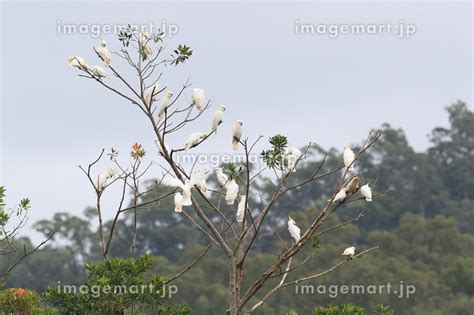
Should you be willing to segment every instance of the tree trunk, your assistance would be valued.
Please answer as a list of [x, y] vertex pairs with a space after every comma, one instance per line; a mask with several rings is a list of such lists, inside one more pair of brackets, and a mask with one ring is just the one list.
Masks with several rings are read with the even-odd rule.
[[237, 265], [237, 259], [234, 257], [229, 259], [229, 291], [228, 304], [227, 315], [239, 315], [240, 294], [243, 276], [243, 272], [242, 268]]

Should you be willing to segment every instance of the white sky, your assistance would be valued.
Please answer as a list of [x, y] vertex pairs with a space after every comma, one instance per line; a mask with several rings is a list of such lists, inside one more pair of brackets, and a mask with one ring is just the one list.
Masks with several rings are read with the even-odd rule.
[[[142, 142], [150, 152], [155, 150], [150, 129], [138, 111], [129, 104], [90, 81], [76, 76], [77, 72], [66, 67], [66, 57], [74, 54], [86, 57], [89, 61], [98, 63], [91, 49], [98, 42], [89, 35], [56, 34], [57, 23], [90, 24], [162, 23], [163, 19], [179, 26], [179, 32], [165, 43], [170, 49], [181, 43], [191, 46], [195, 52], [188, 64], [165, 73], [164, 82], [175, 90], [190, 76], [194, 86], [203, 87], [211, 99], [225, 104], [227, 108], [225, 124], [212, 144], [203, 148], [216, 152], [228, 151], [229, 135], [234, 119], [244, 120], [246, 135], [267, 137], [277, 133], [285, 133], [294, 145], [301, 146], [310, 140], [327, 147], [340, 147], [363, 139], [371, 128], [375, 128], [386, 122], [405, 130], [411, 145], [421, 151], [428, 146], [427, 135], [433, 127], [448, 124], [443, 107], [460, 99], [472, 104], [472, 3], [410, 3], [338, 2], [334, 3], [234, 2], [151, 3], [133, 2], [108, 3], [12, 2], [1, 3], [1, 163], [0, 174], [1, 184], [7, 186], [10, 203], [15, 203], [25, 194], [33, 200], [31, 222], [50, 217], [57, 211], [80, 212], [95, 201], [87, 181], [76, 166], [93, 160], [101, 148], [115, 147], [125, 154], [134, 141]], [[294, 29], [296, 19], [301, 23], [357, 23], [376, 24], [390, 22], [396, 26], [400, 20], [416, 25], [417, 31], [410, 39], [399, 39], [392, 35], [342, 35], [334, 39], [324, 35], [296, 35]], [[208, 125], [211, 113], [205, 116], [207, 120], [174, 136], [170, 144], [182, 144], [190, 132]], [[111, 49], [120, 47], [112, 35], [105, 35]]]

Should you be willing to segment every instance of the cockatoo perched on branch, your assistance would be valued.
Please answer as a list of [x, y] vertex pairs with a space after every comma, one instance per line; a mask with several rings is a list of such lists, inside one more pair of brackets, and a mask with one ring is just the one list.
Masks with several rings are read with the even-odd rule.
[[201, 170], [192, 174], [190, 182], [191, 182], [191, 184], [195, 185], [203, 195], [207, 196], [208, 190], [208, 189], [205, 177], [205, 172]]
[[355, 247], [348, 247], [350, 248], [346, 248], [342, 254], [344, 257], [345, 255], [347, 260], [351, 260], [355, 254]]
[[183, 192], [183, 202], [182, 200], [183, 206], [191, 206], [192, 204], [191, 196], [192, 198], [191, 190], [192, 186], [189, 181], [190, 180], [186, 180], [186, 183], [180, 186]]
[[241, 197], [238, 207], [236, 215], [236, 221], [240, 223], [241, 222], [243, 222], [245, 215], [245, 209], [246, 199], [246, 195], [241, 195]]
[[226, 194], [225, 198], [227, 205], [233, 205], [236, 198], [237, 198], [239, 190], [239, 186], [233, 178], [226, 186]]
[[[177, 187], [181, 189], [182, 191], [182, 199], [180, 204], [183, 206], [187, 206], [192, 205], [191, 198], [191, 190], [192, 186], [189, 182], [189, 180], [186, 180], [184, 184], [181, 180], [177, 179], [179, 178], [172, 177], [170, 181], [169, 185], [173, 187]], [[175, 198], [179, 198], [176, 195], [175, 196]]]
[[185, 149], [187, 150], [195, 146], [201, 141], [207, 137], [207, 133], [203, 132], [197, 132], [192, 134], [188, 137], [188, 138], [185, 144]]
[[203, 89], [198, 88], [194, 88], [193, 90], [192, 97], [192, 104], [200, 111], [202, 111], [204, 108], [205, 97], [205, 93]]
[[355, 158], [355, 155], [349, 146], [345, 146], [344, 149], [343, 156], [344, 164], [347, 170], [350, 171], [354, 170], [354, 164], [353, 162]]
[[292, 172], [296, 172], [295, 165], [296, 167], [296, 163], [301, 156], [302, 155], [301, 151], [294, 147], [290, 145], [289, 144], [285, 151], [284, 161], [286, 169], [288, 172], [292, 170], [294, 171]]
[[288, 230], [291, 236], [296, 243], [300, 241], [301, 237], [301, 231], [299, 227], [297, 226], [296, 225], [295, 221], [290, 217], [289, 216], [288, 225]]
[[238, 119], [235, 123], [235, 124], [232, 131], [232, 146], [233, 150], [237, 150], [239, 146], [240, 140], [242, 136], [242, 126], [243, 122], [239, 120]]
[[199, 171], [192, 174], [190, 179], [189, 180], [185, 180], [185, 184], [180, 180], [178, 178], [172, 177], [169, 184], [171, 186], [180, 188], [182, 191], [182, 200], [181, 202], [182, 206], [190, 206], [192, 205], [191, 194], [191, 190], [196, 184], [196, 186], [203, 183], [204, 178], [204, 172]]
[[111, 60], [110, 53], [109, 49], [106, 46], [106, 41], [102, 39], [101, 38], [99, 46], [95, 47], [95, 51], [104, 62], [107, 65], [109, 65]]
[[174, 196], [175, 212], [180, 213], [182, 212], [183, 202], [183, 197], [181, 193], [177, 192]]
[[340, 202], [341, 202], [345, 199], [347, 195], [346, 194], [346, 189], [344, 188], [342, 188], [335, 196], [333, 200], [333, 203]]
[[83, 58], [78, 56], [71, 56], [67, 58], [69, 63], [68, 66], [71, 67], [77, 68], [83, 70], [88, 70], [89, 68], [88, 62]]
[[219, 126], [223, 121], [224, 112], [225, 110], [225, 106], [221, 105], [218, 105], [216, 110], [213, 115], [212, 122], [212, 132], [213, 130], [215, 134], [217, 134], [217, 130]]
[[227, 184], [229, 180], [228, 176], [224, 173], [222, 168], [221, 167], [217, 167], [215, 170], [218, 183], [223, 187], [225, 187]]
[[359, 188], [360, 183], [359, 178], [357, 175], [350, 180], [346, 186], [345, 190], [348, 192], [353, 193], [355, 193]]
[[99, 174], [97, 182], [97, 189], [101, 191], [102, 190], [106, 187], [107, 183], [108, 180], [114, 176], [117, 172], [115, 169], [111, 168], [109, 168], [103, 173]]
[[90, 69], [90, 71], [95, 77], [100, 78], [104, 77], [108, 77], [107, 73], [106, 72], [102, 67], [98, 66], [92, 66]]
[[144, 91], [144, 99], [145, 103], [148, 107], [151, 105], [152, 101], [156, 101], [155, 97], [160, 91], [160, 86], [159, 82], [157, 82], [151, 86]]
[[163, 98], [162, 96], [161, 102], [158, 113], [160, 120], [164, 115], [166, 110], [169, 106], [170, 104], [170, 100], [173, 95], [173, 92], [169, 90], [165, 90], [164, 93]]
[[372, 202], [372, 190], [368, 183], [362, 186], [360, 190], [362, 195], [365, 199], [368, 202]]
[[142, 33], [140, 33], [138, 37], [139, 48], [141, 53], [142, 53], [145, 58], [143, 59], [147, 59], [153, 52], [151, 48], [148, 44], [148, 37], [149, 39], [148, 33], [144, 32]]

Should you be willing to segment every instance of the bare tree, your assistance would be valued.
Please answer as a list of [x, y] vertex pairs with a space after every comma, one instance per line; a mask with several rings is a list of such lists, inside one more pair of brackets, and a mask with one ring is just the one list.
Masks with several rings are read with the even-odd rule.
[[[164, 171], [160, 182], [168, 176], [180, 182], [177, 187], [192, 183], [191, 206], [183, 209], [181, 215], [199, 230], [209, 241], [209, 246], [184, 270], [169, 280], [173, 280], [185, 273], [206, 254], [211, 246], [217, 247], [225, 256], [228, 262], [228, 299], [227, 314], [233, 315], [242, 313], [251, 314], [268, 300], [277, 291], [286, 287], [325, 275], [349, 261], [345, 259], [325, 271], [301, 278], [292, 279], [292, 272], [305, 266], [309, 260], [296, 255], [315, 237], [355, 222], [363, 216], [363, 211], [349, 221], [321, 230], [321, 226], [331, 214], [347, 203], [360, 201], [365, 198], [356, 195], [359, 191], [359, 175], [347, 171], [381, 135], [371, 133], [349, 164], [341, 162], [340, 166], [330, 171], [322, 172], [326, 156], [309, 177], [297, 184], [290, 180], [295, 169], [302, 160], [308, 158], [309, 144], [298, 154], [293, 162], [288, 164], [288, 147], [285, 137], [276, 137], [272, 147], [264, 157], [265, 165], [255, 170], [251, 165], [250, 158], [260, 137], [252, 142], [247, 138], [232, 139], [240, 144], [245, 155], [240, 186], [244, 193], [244, 217], [242, 222], [236, 222], [234, 214], [223, 210], [222, 201], [228, 187], [224, 185], [210, 191], [212, 197], [208, 196], [203, 188], [192, 180], [195, 164], [189, 171], [175, 159], [176, 155], [193, 148], [210, 139], [213, 130], [197, 135], [196, 140], [181, 148], [170, 148], [166, 145], [168, 137], [200, 118], [202, 114], [210, 108], [211, 102], [198, 104], [184, 100], [183, 96], [191, 85], [187, 80], [161, 111], [157, 100], [163, 101], [168, 86], [160, 87], [157, 83], [161, 78], [160, 68], [185, 62], [193, 54], [189, 47], [180, 45], [168, 58], [162, 57], [163, 49], [160, 43], [163, 34], [146, 35], [130, 28], [118, 35], [123, 47], [113, 54], [112, 62], [108, 63], [103, 50], [94, 49], [97, 55], [104, 63], [106, 68], [113, 76], [114, 80], [103, 80], [106, 70], [90, 67], [81, 57], [69, 57], [70, 64], [81, 71], [81, 76], [94, 80], [100, 85], [130, 103], [143, 113], [151, 128], [161, 156], [160, 166]], [[246, 267], [246, 260], [257, 242], [264, 223], [276, 202], [289, 192], [331, 176], [336, 177], [338, 182], [331, 197], [314, 217], [298, 239], [291, 243], [285, 242], [285, 247], [276, 260], [247, 286], [243, 285]], [[132, 253], [135, 254], [137, 209], [145, 205], [137, 200], [142, 194], [139, 190], [139, 178], [146, 172], [138, 172], [140, 157], [136, 159], [130, 170], [119, 166], [120, 172], [111, 182], [102, 187], [91, 173], [91, 168], [103, 155], [103, 150], [98, 159], [83, 170], [96, 191], [100, 236], [104, 259], [107, 256], [115, 224], [123, 211], [133, 210], [135, 215], [134, 236]], [[103, 234], [103, 226], [101, 212], [101, 194], [106, 187], [118, 180], [123, 180], [123, 190], [112, 228], [107, 238]], [[270, 196], [261, 196], [259, 179], [269, 172], [272, 179], [273, 191]], [[136, 76], [133, 81], [126, 78], [117, 68], [118, 60], [131, 68]], [[123, 208], [126, 187], [132, 190], [134, 198], [132, 207]], [[265, 205], [260, 209], [250, 210], [249, 202], [253, 196], [258, 196]], [[177, 189], [145, 204], [153, 204], [176, 193], [181, 188]], [[268, 290], [264, 285], [276, 278], [281, 279], [276, 286]], [[352, 258], [358, 258], [378, 248], [373, 247], [356, 254]], [[388, 191], [381, 191], [372, 196], [376, 197]], [[339, 198], [340, 191], [344, 191], [344, 198]], [[256, 294], [263, 297], [255, 302]], [[137, 78], [138, 84], [132, 83]]]

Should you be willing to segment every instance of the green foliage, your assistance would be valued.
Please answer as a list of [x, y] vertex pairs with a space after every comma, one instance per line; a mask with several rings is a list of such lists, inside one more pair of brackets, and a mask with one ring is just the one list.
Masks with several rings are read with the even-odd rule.
[[6, 289], [0, 290], [0, 315], [8, 314], [39, 315], [51, 315], [56, 314], [54, 309], [48, 307], [44, 307], [40, 296], [36, 292], [19, 288], [14, 288], [10, 289]]
[[474, 258], [459, 258], [454, 266], [450, 268], [445, 272], [444, 277], [445, 281], [449, 284], [453, 291], [457, 293], [464, 293], [473, 297], [474, 293]]
[[320, 242], [320, 238], [317, 236], [315, 235], [311, 237], [311, 241], [312, 255], [314, 256], [319, 248], [321, 247]]
[[5, 200], [4, 200], [6, 196], [6, 188], [4, 186], [0, 186], [0, 209], [3, 210], [3, 208], [4, 208], [6, 204], [5, 205]]
[[[4, 210], [0, 209], [0, 227], [1, 227], [5, 226], [8, 221], [10, 217]], [[0, 236], [2, 236], [3, 232], [3, 230], [0, 230]]]
[[446, 108], [448, 109], [450, 128], [436, 127], [431, 134], [431, 140], [434, 145], [429, 151], [429, 158], [437, 167], [443, 180], [446, 184], [447, 191], [454, 197], [460, 199], [474, 198], [474, 167], [472, 167], [472, 162], [474, 158], [474, 113], [470, 111], [466, 104], [460, 101]]
[[87, 283], [75, 292], [63, 287], [50, 287], [45, 294], [46, 300], [56, 306], [61, 314], [65, 314], [87, 312], [87, 314], [122, 314], [126, 312], [132, 314], [141, 314], [152, 311], [161, 314], [173, 314], [180, 315], [189, 313], [189, 308], [182, 305], [173, 308], [163, 303], [171, 296], [171, 292], [165, 284], [165, 278], [160, 276], [147, 276], [146, 272], [151, 268], [153, 261], [153, 256], [147, 255], [141, 257], [125, 259], [113, 258], [100, 263], [88, 263], [85, 267], [89, 273]]
[[270, 169], [282, 169], [284, 164], [284, 158], [285, 150], [288, 146], [288, 142], [287, 137], [279, 134], [269, 138], [269, 142], [272, 146], [271, 149], [261, 151], [261, 157]]
[[173, 65], [177, 66], [178, 64], [183, 63], [190, 57], [191, 57], [193, 52], [190, 47], [189, 47], [185, 45], [179, 45], [173, 52], [171, 55], [172, 59], [170, 62], [171, 65]]
[[118, 35], [118, 38], [121, 43], [122, 41], [122, 45], [125, 47], [128, 47], [129, 45], [135, 30], [130, 26], [132, 25], [128, 25], [126, 29], [124, 31], [120, 31]]
[[222, 163], [223, 172], [229, 176], [229, 179], [233, 179], [237, 181], [238, 182], [240, 181], [243, 175], [243, 167], [242, 165], [238, 166], [236, 164], [232, 163], [224, 163], [223, 165]]
[[[4, 186], [0, 186], [0, 227], [4, 227], [7, 223], [10, 217], [10, 215], [9, 214], [5, 212], [5, 208], [6, 204], [5, 201], [6, 193], [6, 189]], [[3, 229], [0, 229], [0, 235], [1, 237], [3, 233]]]
[[[336, 305], [332, 304], [325, 306], [319, 306], [315, 307], [313, 314], [316, 315], [362, 315], [367, 314], [364, 308], [353, 304], [348, 303], [344, 303], [340, 305]], [[379, 304], [375, 310], [374, 314], [379, 315], [392, 315], [395, 313], [389, 307], [382, 304]], [[297, 315], [296, 311], [294, 314]]]
[[362, 315], [366, 314], [364, 308], [351, 304], [342, 304], [339, 306], [335, 305], [321, 306], [316, 307], [314, 311], [314, 315]]
[[[20, 244], [15, 239], [15, 238], [23, 226], [27, 219], [28, 210], [30, 209], [30, 199], [24, 197], [15, 208], [7, 210], [5, 200], [6, 194], [6, 190], [4, 186], [0, 186], [0, 259], [0, 282], [0, 286], [4, 285], [5, 280], [14, 267], [16, 267], [23, 258], [28, 255], [26, 248], [26, 244]], [[18, 248], [18, 247], [23, 246], [23, 253], [19, 254]], [[16, 218], [13, 216], [16, 212]]]

